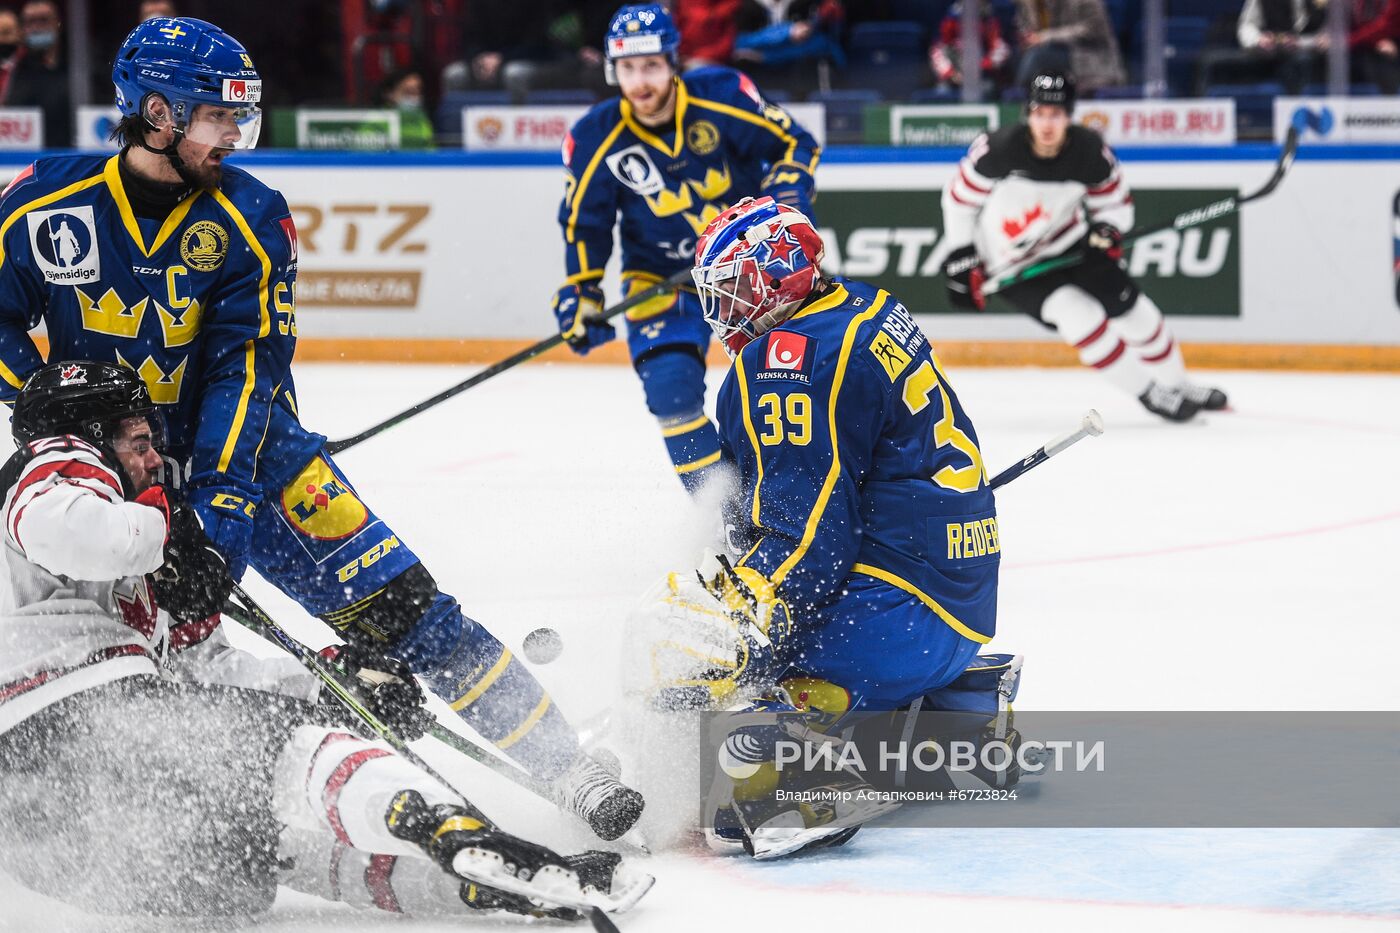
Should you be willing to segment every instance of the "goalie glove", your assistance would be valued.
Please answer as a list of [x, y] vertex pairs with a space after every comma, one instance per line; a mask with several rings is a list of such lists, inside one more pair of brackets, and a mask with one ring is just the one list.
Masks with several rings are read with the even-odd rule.
[[719, 570], [707, 576], [704, 570], [697, 570], [697, 578], [735, 623], [747, 649], [748, 661], [741, 673], [740, 680], [745, 680], [744, 674], [752, 670], [766, 669], [791, 631], [792, 623], [790, 610], [786, 602], [778, 595], [772, 582], [759, 571], [748, 567], [734, 567], [724, 554], [714, 558]]

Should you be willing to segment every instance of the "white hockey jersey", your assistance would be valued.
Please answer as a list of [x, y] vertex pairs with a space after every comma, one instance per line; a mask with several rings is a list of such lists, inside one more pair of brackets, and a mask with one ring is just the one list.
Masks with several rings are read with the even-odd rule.
[[65, 697], [127, 676], [152, 675], [273, 690], [311, 699], [317, 693], [314, 678], [288, 657], [271, 663], [230, 647], [215, 619], [172, 626], [170, 617], [157, 606], [145, 576], [162, 565], [166, 528], [165, 516], [157, 509], [126, 500], [121, 474], [99, 449], [78, 437], [66, 436], [35, 440], [23, 445], [0, 473], [4, 485], [4, 564], [0, 581], [0, 733]]
[[1039, 260], [1064, 253], [1085, 236], [1091, 223], [1103, 221], [1126, 233], [1136, 218], [1130, 191], [1112, 151], [1093, 130], [1071, 125], [1064, 147], [1053, 160], [1035, 157], [1027, 125], [1017, 124], [976, 138], [941, 196], [947, 251], [973, 243], [990, 279], [999, 279]]

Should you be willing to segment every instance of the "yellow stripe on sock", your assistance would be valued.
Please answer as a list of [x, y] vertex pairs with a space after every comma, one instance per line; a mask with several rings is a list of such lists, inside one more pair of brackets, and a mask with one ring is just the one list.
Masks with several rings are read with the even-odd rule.
[[551, 702], [550, 697], [546, 694], [535, 708], [525, 720], [520, 727], [499, 741], [495, 742], [498, 748], [504, 750], [509, 748], [521, 739], [537, 724], [547, 711]]
[[452, 709], [459, 712], [473, 703], [485, 693], [500, 676], [512, 660], [512, 654], [508, 648], [504, 648], [501, 657], [485, 675], [464, 695], [449, 705]]

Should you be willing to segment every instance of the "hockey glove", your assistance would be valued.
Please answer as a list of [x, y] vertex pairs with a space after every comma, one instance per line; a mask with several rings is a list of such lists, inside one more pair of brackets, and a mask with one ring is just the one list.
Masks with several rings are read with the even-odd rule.
[[247, 557], [251, 544], [254, 515], [258, 500], [240, 488], [230, 485], [216, 485], [200, 486], [194, 483], [188, 493], [188, 502], [198, 514], [206, 535], [227, 562], [230, 576], [236, 581], [241, 579], [246, 569]]
[[590, 350], [614, 339], [617, 334], [613, 325], [601, 319], [604, 297], [602, 290], [594, 283], [564, 285], [559, 289], [554, 298], [553, 307], [560, 333], [573, 351], [580, 356], [586, 355]]
[[814, 182], [811, 174], [804, 166], [790, 162], [781, 162], [774, 165], [760, 185], [760, 196], [772, 197], [775, 201], [798, 210], [815, 222], [812, 209], [812, 203], [814, 199]]
[[[206, 619], [220, 612], [233, 587], [227, 563], [205, 533], [200, 519], [195, 510], [184, 504], [173, 506], [165, 501], [163, 505], [170, 517], [164, 553], [165, 563], [150, 576], [157, 603], [179, 622], [192, 622]], [[138, 498], [143, 504], [156, 505], [154, 501]], [[150, 489], [141, 496], [155, 498]]]
[[412, 741], [422, 737], [436, 721], [434, 714], [425, 707], [426, 695], [405, 662], [377, 651], [373, 648], [351, 643], [322, 651], [343, 674], [347, 682], [356, 688], [366, 708], [405, 741]]
[[744, 642], [740, 652], [748, 656], [740, 658], [739, 683], [757, 682], [769, 674], [770, 663], [792, 630], [791, 614], [787, 603], [777, 594], [771, 581], [757, 570], [747, 567], [734, 567], [724, 555], [715, 558], [719, 570], [712, 574], [696, 571], [700, 581], [735, 623]]
[[1124, 234], [1114, 226], [1105, 222], [1096, 222], [1090, 226], [1086, 242], [1090, 248], [1102, 251], [1106, 257], [1115, 262], [1119, 261], [1123, 255], [1123, 245]]
[[949, 300], [957, 308], [981, 311], [985, 309], [985, 298], [981, 292], [985, 279], [985, 271], [974, 246], [970, 244], [952, 251], [945, 259], [942, 269]]

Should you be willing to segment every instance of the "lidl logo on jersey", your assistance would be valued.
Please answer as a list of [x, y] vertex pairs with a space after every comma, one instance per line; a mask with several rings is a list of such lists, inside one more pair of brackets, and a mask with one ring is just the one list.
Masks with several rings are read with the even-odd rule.
[[310, 538], [322, 541], [334, 541], [350, 537], [362, 529], [368, 518], [368, 510], [358, 497], [332, 470], [324, 458], [317, 457], [291, 482], [284, 488], [281, 496], [284, 514], [294, 528]]
[[59, 285], [74, 285], [91, 282], [101, 275], [99, 251], [92, 206], [78, 206], [49, 211], [33, 211], [26, 215], [35, 263], [47, 282]]
[[764, 354], [764, 364], [754, 376], [759, 381], [778, 379], [792, 380], [810, 385], [810, 374], [817, 347], [817, 340], [801, 334], [781, 330], [769, 332]]

